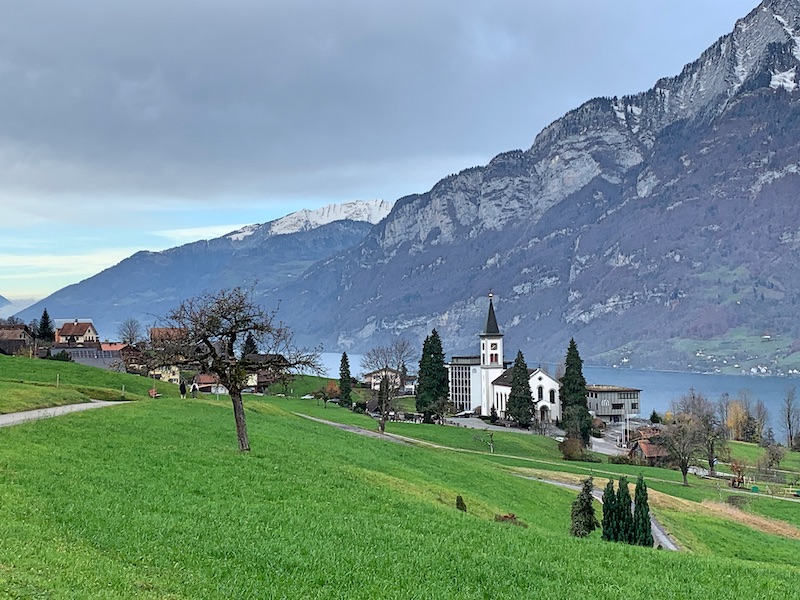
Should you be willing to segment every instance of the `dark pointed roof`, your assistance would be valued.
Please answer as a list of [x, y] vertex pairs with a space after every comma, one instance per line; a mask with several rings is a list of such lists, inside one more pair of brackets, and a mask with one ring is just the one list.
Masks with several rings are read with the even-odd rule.
[[483, 335], [501, 335], [499, 329], [494, 311], [492, 297], [492, 293], [489, 296], [489, 308], [487, 320]]

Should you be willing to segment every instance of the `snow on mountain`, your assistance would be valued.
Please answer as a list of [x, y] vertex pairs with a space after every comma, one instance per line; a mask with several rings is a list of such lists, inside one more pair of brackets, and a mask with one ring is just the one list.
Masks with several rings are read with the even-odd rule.
[[368, 201], [355, 201], [329, 205], [315, 210], [304, 209], [263, 225], [249, 225], [226, 236], [230, 240], [238, 242], [253, 234], [263, 227], [268, 231], [267, 235], [283, 235], [312, 230], [324, 225], [337, 221], [346, 220], [376, 224], [389, 214], [394, 203], [383, 200], [370, 200]]

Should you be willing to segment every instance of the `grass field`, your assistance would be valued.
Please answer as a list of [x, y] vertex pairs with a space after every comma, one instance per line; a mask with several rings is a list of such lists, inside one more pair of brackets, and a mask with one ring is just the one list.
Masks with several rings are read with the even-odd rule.
[[[796, 598], [800, 573], [796, 540], [718, 513], [707, 504], [719, 492], [699, 478], [684, 489], [674, 471], [605, 464], [563, 463], [551, 439], [499, 431], [495, 436], [498, 455], [490, 455], [470, 430], [434, 425], [389, 424], [390, 431], [448, 447], [400, 444], [361, 436], [294, 415], [299, 412], [375, 430], [371, 418], [297, 398], [249, 397], [245, 399], [252, 453], [238, 454], [229, 401], [212, 397], [183, 400], [162, 397], [0, 429], [0, 598], [534, 598]], [[648, 477], [653, 511], [690, 551], [676, 553], [604, 543], [597, 532], [584, 541], [568, 536], [570, 504], [577, 493], [518, 475], [578, 480], [592, 472], [599, 488], [611, 476], [638, 470]], [[800, 505], [758, 497], [745, 510], [772, 514], [789, 531]], [[495, 522], [494, 515], [514, 513], [528, 528]], [[469, 511], [455, 510], [455, 496], [462, 495]], [[109, 384], [114, 391], [121, 385], [114, 374]]]

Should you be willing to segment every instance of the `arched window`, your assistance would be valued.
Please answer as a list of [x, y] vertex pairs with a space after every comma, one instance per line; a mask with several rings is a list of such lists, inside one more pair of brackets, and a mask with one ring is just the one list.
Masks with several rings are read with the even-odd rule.
[[549, 392], [549, 401], [551, 404], [555, 404], [555, 390], [551, 389]]
[[539, 401], [543, 400], [544, 396], [544, 390], [542, 385], [538, 386], [538, 399]]

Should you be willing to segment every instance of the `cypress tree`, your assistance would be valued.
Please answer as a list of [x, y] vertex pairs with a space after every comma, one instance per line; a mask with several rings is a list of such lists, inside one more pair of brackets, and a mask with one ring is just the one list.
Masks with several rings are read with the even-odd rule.
[[441, 340], [437, 331], [433, 329], [431, 333], [424, 341], [419, 366], [418, 384], [416, 398], [416, 410], [424, 414], [424, 422], [429, 423], [433, 422], [432, 416], [436, 406], [445, 405], [449, 395], [449, 385], [447, 369], [445, 363]]
[[341, 406], [349, 407], [352, 403], [352, 379], [350, 369], [349, 360], [346, 352], [343, 352], [340, 363], [339, 381], [340, 399]]
[[596, 518], [592, 498], [593, 483], [591, 477], [584, 480], [582, 488], [577, 498], [573, 501], [571, 515], [572, 524], [570, 533], [574, 536], [579, 537], [586, 537], [600, 525]]
[[602, 539], [608, 541], [618, 541], [618, 532], [616, 502], [616, 496], [613, 479], [610, 479], [605, 487], [602, 499], [603, 505], [602, 532]]
[[38, 325], [38, 331], [36, 337], [41, 340], [49, 342], [53, 342], [55, 338], [55, 333], [53, 323], [50, 318], [46, 308], [44, 309]]
[[511, 389], [508, 399], [506, 413], [519, 423], [519, 427], [528, 427], [532, 420], [534, 408], [530, 386], [528, 368], [521, 351], [519, 350], [512, 369]]
[[617, 514], [618, 536], [618, 541], [632, 544], [634, 539], [633, 517], [631, 509], [631, 499], [629, 490], [627, 477], [621, 476], [619, 482], [617, 492], [615, 508]]
[[588, 410], [586, 395], [586, 382], [582, 372], [582, 363], [575, 341], [571, 338], [566, 356], [564, 374], [560, 380], [560, 394], [562, 405], [563, 424], [568, 437], [580, 440], [584, 447], [588, 446], [591, 432], [591, 416]]
[[638, 476], [634, 497], [635, 504], [633, 517], [634, 535], [633, 543], [641, 546], [652, 547], [654, 543], [651, 524], [647, 490], [647, 487], [641, 475]]

